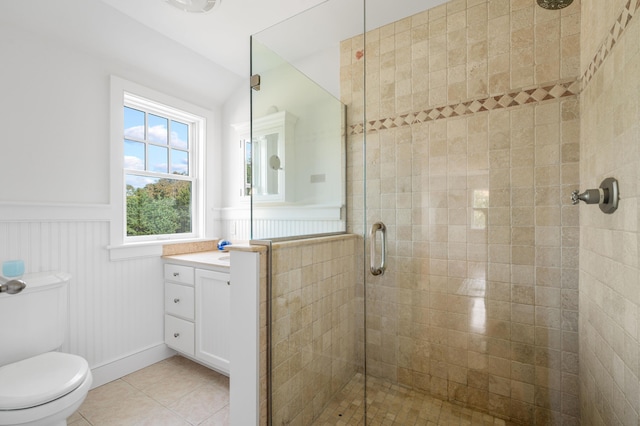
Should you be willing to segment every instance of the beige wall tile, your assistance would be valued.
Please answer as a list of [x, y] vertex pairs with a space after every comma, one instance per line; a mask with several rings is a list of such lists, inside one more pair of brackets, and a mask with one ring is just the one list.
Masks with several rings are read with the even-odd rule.
[[[371, 342], [368, 352], [371, 370], [382, 377], [427, 391], [444, 399], [494, 412], [524, 424], [564, 415], [566, 421], [576, 421], [577, 299], [579, 225], [578, 209], [565, 201], [571, 186], [581, 186], [581, 107], [575, 96], [546, 100], [541, 97], [521, 106], [466, 113], [459, 117], [422, 119], [404, 127], [411, 129], [408, 138], [396, 138], [398, 128], [369, 133], [371, 173], [367, 191], [368, 220], [385, 219], [392, 248], [389, 273], [378, 279], [367, 276], [368, 310], [379, 314], [368, 316]], [[380, 30], [370, 41], [372, 76], [377, 76], [367, 103], [368, 120], [449, 107], [454, 110], [458, 103], [553, 85], [561, 79], [575, 80], [578, 75], [580, 6], [578, 1], [562, 12], [545, 12], [527, 0], [456, 0]], [[399, 332], [402, 338], [385, 340], [385, 329]], [[362, 192], [354, 193], [352, 202], [361, 203]], [[374, 168], [376, 158], [391, 159]], [[478, 204], [479, 194], [486, 194], [485, 204]], [[353, 56], [343, 51], [341, 56], [353, 62]], [[631, 248], [625, 256], [630, 262], [634, 252]], [[399, 350], [392, 351], [382, 342], [388, 342]], [[363, 166], [354, 159], [352, 170]], [[407, 152], [401, 145], [413, 146]]]

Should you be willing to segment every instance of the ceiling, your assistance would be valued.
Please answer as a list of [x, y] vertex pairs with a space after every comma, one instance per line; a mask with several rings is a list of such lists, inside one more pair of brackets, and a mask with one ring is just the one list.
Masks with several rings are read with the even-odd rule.
[[[363, 23], [362, 10], [363, 0], [221, 0], [210, 12], [202, 14], [187, 13], [159, 0], [0, 0], [0, 25], [12, 26], [41, 35], [46, 42], [61, 40], [68, 45], [105, 60], [120, 63], [125, 67], [151, 70], [153, 75], [166, 81], [175, 81], [177, 75], [185, 89], [201, 95], [206, 102], [223, 103], [248, 76], [250, 59], [249, 39], [251, 35], [261, 32], [269, 42], [280, 43], [282, 50], [275, 50], [288, 60], [310, 56], [332, 44], [334, 48], [339, 41], [362, 32]], [[445, 2], [445, 0], [366, 0], [367, 28], [374, 28], [419, 12]], [[299, 14], [295, 19], [287, 19]]]
[[326, 0], [220, 0], [210, 12], [200, 14], [183, 12], [162, 0], [101, 0], [141, 23], [192, 50], [238, 75], [245, 76], [249, 75], [249, 36], [261, 30]]
[[[161, 0], [101, 0], [150, 28], [157, 31], [218, 64], [241, 76], [249, 75], [249, 37], [284, 20], [323, 3], [333, 3], [328, 7], [319, 7], [312, 13], [306, 13], [297, 20], [303, 21], [306, 16], [313, 22], [322, 23], [322, 33], [315, 36], [326, 40], [343, 39], [345, 35], [345, 27], [353, 27], [353, 31], [346, 31], [349, 37], [361, 31], [363, 0], [220, 0], [210, 12], [199, 14], [183, 12]], [[367, 0], [367, 26], [374, 28], [419, 12], [445, 2], [445, 0]]]

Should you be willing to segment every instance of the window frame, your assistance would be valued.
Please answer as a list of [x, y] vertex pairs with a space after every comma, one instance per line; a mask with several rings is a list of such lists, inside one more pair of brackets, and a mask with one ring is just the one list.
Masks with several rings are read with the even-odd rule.
[[[207, 137], [207, 122], [211, 122], [211, 112], [182, 100], [111, 75], [111, 196], [112, 218], [109, 249], [127, 249], [122, 253], [111, 253], [111, 259], [151, 256], [161, 254], [161, 245], [170, 242], [183, 242], [204, 240], [205, 235], [205, 208], [207, 204], [204, 187], [205, 177], [205, 149]], [[191, 233], [138, 236], [128, 236], [126, 226], [126, 174], [140, 174], [140, 171], [153, 177], [175, 178], [192, 182]], [[147, 113], [155, 114], [189, 125], [189, 179], [184, 179], [184, 175], [171, 175], [169, 169], [167, 174], [124, 168], [124, 106], [141, 110]]]

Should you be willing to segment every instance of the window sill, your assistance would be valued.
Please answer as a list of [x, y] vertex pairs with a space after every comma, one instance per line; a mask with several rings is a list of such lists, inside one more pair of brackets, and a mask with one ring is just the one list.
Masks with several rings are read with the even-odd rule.
[[115, 261], [126, 260], [140, 258], [161, 257], [163, 253], [163, 246], [167, 244], [184, 243], [188, 243], [209, 241], [203, 238], [192, 238], [190, 239], [172, 239], [133, 243], [118, 245], [111, 245], [106, 247], [109, 252], [110, 260]]

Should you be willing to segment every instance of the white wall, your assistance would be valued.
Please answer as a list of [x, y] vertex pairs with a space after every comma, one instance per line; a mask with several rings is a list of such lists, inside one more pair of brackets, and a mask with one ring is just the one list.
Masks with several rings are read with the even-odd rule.
[[[148, 69], [138, 68], [96, 53], [89, 53], [51, 38], [28, 31], [16, 26], [2, 25], [0, 29], [0, 49], [5, 65], [0, 70], [0, 115], [3, 125], [2, 154], [0, 158], [0, 181], [13, 183], [0, 186], [0, 201], [109, 204], [109, 76], [113, 74], [213, 111], [217, 121], [208, 127], [212, 130], [207, 143], [210, 150], [219, 149], [220, 136], [220, 103], [209, 97], [196, 95], [181, 85], [180, 80], [166, 80], [156, 75], [151, 63]], [[185, 62], [185, 67], [192, 69], [199, 64]], [[202, 73], [209, 73], [211, 69], [203, 69]]]
[[0, 50], [5, 64], [11, 64], [0, 69], [0, 114], [3, 124], [2, 154], [0, 158], [0, 201], [109, 203], [109, 172], [108, 119], [109, 115], [108, 80], [109, 70], [86, 55], [57, 45], [53, 42], [14, 27], [2, 26], [0, 30]]
[[243, 83], [233, 92], [222, 108], [222, 164], [221, 168], [222, 174], [223, 192], [221, 198], [223, 207], [248, 207], [248, 200], [242, 200], [240, 196], [243, 180], [242, 164], [243, 158], [242, 159], [243, 152], [240, 146], [241, 135], [235, 130], [234, 125], [250, 122], [250, 95], [249, 80], [245, 79]]
[[[52, 20], [52, 26], [68, 27], [65, 33], [36, 27], [35, 23], [47, 22], [46, 11], [32, 10], [31, 2], [0, 2], [0, 55], [3, 65], [0, 70], [0, 124], [3, 130], [0, 154], [0, 260], [24, 259], [27, 272], [62, 270], [72, 273], [69, 338], [64, 349], [85, 356], [97, 375], [96, 385], [172, 353], [163, 346], [163, 288], [161, 259], [154, 257], [110, 261], [108, 248], [111, 222], [109, 159], [109, 77], [115, 75], [202, 107], [212, 112], [213, 123], [208, 123], [208, 216], [220, 205], [220, 176], [221, 102], [209, 88], [198, 90], [204, 84], [235, 86], [240, 79], [179, 45], [125, 17], [97, 0], [64, 0], [56, 3], [56, 7], [77, 6], [79, 10]], [[211, 217], [208, 221], [209, 237], [214, 236]], [[167, 58], [177, 63], [163, 66]], [[52, 2], [38, 2], [46, 9]], [[172, 72], [176, 66], [185, 73]]]

